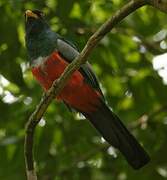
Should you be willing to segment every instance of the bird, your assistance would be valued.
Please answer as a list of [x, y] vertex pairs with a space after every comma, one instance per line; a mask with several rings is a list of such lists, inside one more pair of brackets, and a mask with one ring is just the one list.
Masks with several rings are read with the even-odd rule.
[[[150, 158], [148, 154], [126, 127], [120, 119], [111, 109], [107, 104], [104, 96], [99, 84], [99, 82], [89, 62], [85, 62], [87, 63], [82, 64], [80, 68], [74, 72], [69, 80], [65, 86], [56, 98], [58, 100], [62, 102], [70, 108], [80, 113], [85, 116], [101, 135], [109, 144], [120, 151], [133, 169], [139, 169], [146, 165], [150, 160]], [[34, 77], [39, 83], [43, 87], [44, 91], [49, 90], [55, 80], [58, 79], [65, 69], [79, 54], [78, 49], [69, 41], [57, 33], [52, 30], [46, 20], [43, 12], [35, 9], [36, 10], [25, 10], [25, 42], [28, 56], [29, 56], [28, 60], [31, 68], [32, 73]]]

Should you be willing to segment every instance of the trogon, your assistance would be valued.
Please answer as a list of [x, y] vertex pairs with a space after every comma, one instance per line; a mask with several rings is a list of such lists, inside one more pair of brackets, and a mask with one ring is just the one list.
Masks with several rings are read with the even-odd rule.
[[[125, 157], [128, 162], [134, 169], [138, 169], [142, 167], [149, 162], [150, 159], [148, 155], [141, 145], [139, 144], [135, 138], [128, 130], [115, 113], [110, 109], [106, 103], [102, 92], [100, 88], [99, 83], [96, 76], [93, 71], [89, 63], [87, 62], [81, 66], [79, 70], [75, 71], [68, 82], [60, 93], [56, 98], [64, 103], [69, 107], [83, 114], [92, 124], [99, 132], [109, 144], [118, 149]], [[43, 12], [38, 10], [26, 10], [25, 15], [25, 28], [26, 34], [25, 39], [32, 73], [35, 78], [46, 91], [50, 88], [54, 80], [60, 77], [60, 76], [71, 61], [73, 61], [79, 54], [79, 53], [75, 46], [55, 32], [53, 32], [45, 20]]]

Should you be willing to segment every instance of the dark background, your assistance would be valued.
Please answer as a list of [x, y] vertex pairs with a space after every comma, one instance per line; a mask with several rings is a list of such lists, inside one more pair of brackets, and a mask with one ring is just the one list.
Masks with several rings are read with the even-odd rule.
[[[157, 71], [154, 70], [152, 63], [154, 56], [166, 52], [166, 47], [167, 15], [164, 14], [150, 7], [144, 7], [128, 17], [100, 42], [89, 58], [100, 81], [108, 103], [118, 115], [122, 118], [124, 122], [148, 151], [152, 159], [149, 165], [138, 171], [132, 170], [120, 153], [116, 152], [104, 142], [94, 128], [85, 120], [80, 120], [81, 118], [75, 114], [71, 114], [65, 106], [58, 102], [53, 102], [49, 107], [43, 119], [40, 123], [36, 130], [35, 139], [35, 159], [40, 180], [59, 180], [63, 179], [74, 180], [127, 180], [159, 180], [167, 178], [167, 87], [163, 82]], [[127, 1], [115, 0], [56, 0], [31, 1], [21, 0], [0, 0], [0, 179], [7, 180], [17, 180], [25, 179], [25, 173], [23, 149], [24, 139], [24, 132], [25, 123], [39, 101], [42, 94], [42, 90], [32, 76], [27, 61], [28, 57], [26, 52], [24, 38], [24, 11], [27, 9], [39, 9], [45, 11], [47, 20], [54, 30], [73, 42], [81, 50], [90, 36], [101, 24]]]

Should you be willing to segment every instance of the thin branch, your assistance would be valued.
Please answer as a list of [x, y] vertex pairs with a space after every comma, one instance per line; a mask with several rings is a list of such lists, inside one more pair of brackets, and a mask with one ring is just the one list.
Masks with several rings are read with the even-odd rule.
[[139, 118], [135, 121], [129, 125], [130, 130], [131, 129], [134, 129], [138, 127], [145, 128], [147, 127], [147, 125], [149, 122], [151, 120], [160, 114], [164, 112], [167, 112], [167, 104], [164, 105], [160, 107], [161, 108], [156, 109], [153, 111], [147, 114], [144, 114]]
[[77, 70], [84, 63], [85, 63], [88, 57], [92, 51], [101, 39], [108, 33], [121, 21], [127, 16], [133, 12], [137, 9], [149, 3], [152, 5], [155, 5], [150, 3], [153, 1], [145, 0], [132, 0], [124, 6], [119, 10], [102, 25], [90, 38], [84, 48], [80, 54], [72, 63], [68, 65], [64, 72], [58, 80], [54, 82], [52, 86], [49, 90], [42, 98], [39, 104], [36, 108], [34, 112], [32, 114], [29, 119], [26, 127], [25, 146], [24, 148], [25, 152], [25, 159], [27, 175], [28, 180], [37, 180], [37, 177], [34, 166], [33, 149], [33, 142], [34, 134], [36, 126], [54, 97], [58, 95], [65, 85], [70, 78], [73, 72]]
[[[111, 146], [107, 143], [103, 144], [102, 144], [94, 149], [92, 149], [88, 152], [87, 152], [83, 155], [79, 157], [70, 164], [71, 165], [67, 167], [59, 172], [57, 173], [60, 175], [65, 174], [63, 173], [68, 173], [71, 169], [77, 167], [78, 163], [81, 162], [85, 162], [89, 160], [94, 155], [98, 152], [101, 151], [107, 151], [107, 149]], [[167, 104], [166, 104], [161, 107], [151, 112], [146, 115], [146, 114], [143, 115], [135, 121], [129, 124], [128, 125], [129, 129], [134, 130], [141, 127], [146, 123], [154, 118], [164, 112], [167, 112]]]
[[148, 1], [149, 4], [163, 12], [167, 13], [167, 0], [145, 0]]
[[167, 52], [167, 51], [166, 47], [165, 49], [163, 49], [160, 47], [160, 43], [161, 41], [166, 39], [166, 38], [165, 36], [162, 40], [154, 42], [153, 40], [149, 40], [145, 37], [138, 33], [137, 33], [131, 29], [129, 32], [129, 29], [117, 27], [118, 28], [114, 28], [115, 31], [114, 34], [122, 34], [124, 35], [133, 38], [131, 37], [136, 37], [139, 39], [136, 42], [136, 44], [144, 46], [147, 50], [148, 51], [154, 55], [159, 55]]
[[59, 171], [58, 171], [56, 175], [59, 175], [61, 177], [62, 175], [67, 173], [71, 171], [70, 170], [77, 167], [78, 163], [82, 162], [86, 162], [87, 161], [96, 154], [96, 153], [101, 151], [102, 152], [108, 151], [106, 150], [111, 146], [107, 143], [103, 143], [105, 144], [101, 144], [101, 145], [96, 147], [96, 148], [89, 150], [91, 151], [86, 152], [81, 156], [76, 159], [67, 166], [69, 167], [64, 167], [64, 169], [62, 169]]

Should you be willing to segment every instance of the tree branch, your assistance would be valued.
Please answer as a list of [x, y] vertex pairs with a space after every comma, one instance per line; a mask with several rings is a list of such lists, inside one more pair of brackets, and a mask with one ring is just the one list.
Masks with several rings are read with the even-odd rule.
[[161, 108], [155, 109], [156, 110], [149, 112], [151, 113], [145, 114], [144, 114], [135, 121], [129, 125], [130, 130], [131, 129], [134, 129], [138, 127], [144, 128], [144, 130], [147, 126], [147, 125], [149, 122], [151, 120], [160, 114], [164, 112], [167, 112], [167, 104], [164, 105], [160, 107]]
[[58, 95], [65, 85], [70, 78], [73, 72], [79, 69], [82, 64], [85, 63], [88, 57], [92, 51], [98, 43], [105, 35], [111, 31], [113, 27], [114, 27], [127, 16], [133, 12], [137, 9], [147, 4], [151, 4], [152, 5], [159, 8], [160, 10], [163, 10], [162, 5], [160, 8], [157, 6], [160, 4], [152, 3], [157, 1], [153, 0], [132, 0], [124, 6], [119, 10], [102, 25], [89, 39], [87, 43], [84, 48], [80, 54], [72, 63], [68, 65], [64, 72], [58, 80], [54, 82], [52, 86], [48, 91], [42, 98], [39, 104], [36, 108], [35, 110], [30, 117], [27, 124], [26, 129], [25, 144], [24, 148], [25, 154], [25, 158], [27, 177], [28, 180], [37, 180], [37, 177], [34, 166], [33, 149], [33, 142], [34, 134], [36, 126], [54, 97]]
[[167, 0], [147, 0], [149, 4], [163, 12], [167, 13]]
[[154, 55], [159, 55], [167, 52], [167, 49], [163, 49], [160, 47], [160, 43], [161, 41], [166, 39], [166, 37], [161, 40], [156, 42], [149, 40], [140, 34], [135, 32], [134, 33], [132, 29], [130, 32], [126, 29], [122, 28], [115, 28], [115, 33], [119, 34], [123, 33], [121, 34], [131, 37], [136, 37], [140, 40], [135, 42], [137, 43], [135, 44], [143, 45], [147, 50], [148, 51]]
[[[78, 163], [84, 161], [82, 162], [86, 162], [88, 160], [94, 155], [98, 152], [101, 151], [105, 152], [110, 146], [108, 143], [104, 143], [106, 144], [101, 144], [101, 145], [96, 147], [95, 149], [91, 149], [90, 151], [85, 153], [83, 156], [79, 157], [77, 157], [77, 159], [72, 162], [71, 162], [70, 166], [67, 167], [59, 172], [57, 173], [60, 175], [65, 174], [63, 173], [68, 173], [71, 169], [77, 167], [77, 165]], [[161, 107], [155, 110], [154, 110], [147, 114], [142, 115], [142, 116], [135, 121], [129, 124], [128, 125], [128, 126], [130, 130], [134, 130], [138, 128], [142, 128], [144, 126], [145, 128], [145, 124], [149, 123], [147, 122], [153, 119], [160, 114], [164, 112], [167, 112], [167, 104], [166, 104]]]

